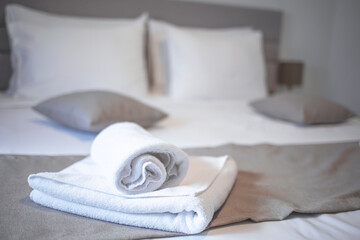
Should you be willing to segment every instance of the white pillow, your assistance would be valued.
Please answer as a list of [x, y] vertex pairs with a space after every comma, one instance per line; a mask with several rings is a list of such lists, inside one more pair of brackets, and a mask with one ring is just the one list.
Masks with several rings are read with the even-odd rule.
[[85, 90], [109, 90], [135, 96], [144, 95], [147, 90], [147, 85], [144, 52], [144, 31], [146, 16], [142, 16], [136, 19], [102, 19], [64, 16], [46, 13], [13, 4], [6, 6], [6, 21], [10, 39], [12, 55], [13, 75], [10, 81], [9, 93], [15, 96], [41, 100], [67, 93]]
[[266, 96], [265, 72], [262, 40], [262, 36], [261, 32], [248, 28], [210, 29], [198, 29], [182, 28], [172, 25], [159, 22], [151, 22], [150, 29], [159, 36], [161, 31], [165, 32], [166, 38], [167, 57], [169, 61], [168, 72], [163, 75], [168, 75], [169, 81], [169, 92], [171, 97], [183, 99], [183, 98], [202, 99], [234, 99], [251, 100]]

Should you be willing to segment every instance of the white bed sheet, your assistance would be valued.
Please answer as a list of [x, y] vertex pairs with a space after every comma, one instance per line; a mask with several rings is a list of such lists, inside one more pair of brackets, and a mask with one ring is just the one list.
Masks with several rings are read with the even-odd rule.
[[[144, 101], [169, 113], [170, 117], [164, 120], [150, 130], [154, 135], [181, 147], [214, 146], [226, 143], [253, 144], [263, 143], [282, 144], [300, 144], [351, 141], [360, 141], [360, 118], [353, 118], [344, 123], [335, 125], [302, 126], [267, 118], [255, 112], [244, 102], [235, 101], [213, 102], [177, 102], [164, 98], [151, 98]], [[12, 100], [0, 94], [0, 154], [65, 155], [88, 154], [95, 134], [81, 132], [69, 129], [50, 121], [34, 111], [29, 107], [34, 103], [21, 100]], [[247, 221], [243, 223], [212, 229], [201, 234], [185, 237], [189, 239], [265, 239], [360, 239], [360, 210], [334, 214], [309, 215], [297, 214], [283, 221], [274, 221], [258, 223]]]
[[[179, 102], [164, 98], [151, 98], [142, 100], [167, 112], [170, 116], [149, 130], [154, 135], [180, 147], [214, 146], [226, 143], [234, 143], [250, 145], [262, 143], [283, 144], [295, 144], [318, 143], [346, 141], [358, 141], [360, 137], [360, 118], [353, 118], [343, 124], [327, 125], [303, 126], [268, 118], [257, 113], [245, 102], [237, 101], [207, 102], [201, 101]], [[32, 102], [26, 102], [22, 100], [4, 101], [0, 98], [0, 147], [0, 153], [15, 154], [61, 155], [66, 154], [88, 154], [92, 141], [97, 135], [69, 129], [51, 121], [31, 109]]]

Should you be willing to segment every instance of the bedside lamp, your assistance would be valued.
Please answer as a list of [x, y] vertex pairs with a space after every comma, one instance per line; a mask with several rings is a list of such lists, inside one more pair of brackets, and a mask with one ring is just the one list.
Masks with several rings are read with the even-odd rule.
[[285, 86], [289, 89], [290, 89], [294, 86], [299, 86], [302, 84], [302, 80], [304, 64], [302, 62], [298, 61], [283, 61], [285, 62], [280, 62], [279, 66], [279, 70], [278, 81], [279, 85]]

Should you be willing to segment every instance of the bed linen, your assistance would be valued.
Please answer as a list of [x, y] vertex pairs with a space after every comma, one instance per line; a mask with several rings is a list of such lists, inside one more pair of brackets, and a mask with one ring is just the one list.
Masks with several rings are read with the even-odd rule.
[[[253, 111], [246, 102], [236, 101], [218, 101], [214, 102], [188, 101], [177, 102], [164, 98], [151, 98], [144, 101], [169, 113], [169, 117], [150, 130], [154, 135], [180, 147], [194, 147], [215, 146], [226, 143], [233, 143], [249, 145], [268, 143], [283, 145], [290, 144], [328, 143], [350, 141], [359, 141], [360, 135], [360, 118], [352, 118], [342, 124], [305, 127], [277, 120], [266, 118]], [[33, 104], [20, 100], [14, 101], [1, 95], [0, 108], [0, 154], [74, 155], [85, 155], [89, 153], [91, 143], [96, 135], [68, 129], [46, 119], [29, 108]], [[187, 238], [224, 239], [257, 239], [272, 236], [278, 239], [301, 239], [305, 238], [330, 239], [355, 239], [359, 234], [360, 211], [351, 211], [334, 214], [308, 215], [293, 215], [284, 221], [255, 223], [247, 221], [239, 224], [208, 230], [198, 236], [187, 236]], [[106, 228], [101, 224], [94, 229]]]
[[[163, 91], [173, 98], [180, 99], [245, 99], [249, 100], [267, 96], [267, 92], [265, 80], [265, 64], [263, 40], [263, 36], [262, 32], [248, 27], [211, 29], [199, 28], [186, 28], [178, 26], [165, 22], [154, 20], [149, 20], [149, 53], [152, 58], [150, 63], [154, 65], [153, 78], [155, 91], [159, 86], [165, 86], [169, 87]], [[157, 70], [163, 70], [159, 73]]]
[[[360, 119], [355, 117], [341, 124], [311, 126], [307, 127], [265, 117], [253, 110], [247, 102], [239, 101], [176, 101], [161, 97], [153, 97], [148, 99], [140, 99], [144, 102], [168, 113], [169, 117], [163, 120], [149, 130], [153, 135], [181, 148], [188, 147], [194, 147], [215, 146], [226, 143], [233, 143], [249, 145], [264, 143], [279, 144], [300, 144], [356, 141], [360, 140]], [[37, 102], [24, 102], [24, 100], [12, 100], [3, 96], [0, 100], [0, 153], [5, 154], [63, 155], [85, 155], [89, 153], [91, 144], [96, 135], [69, 129], [47, 119], [29, 108]]]
[[144, 34], [147, 15], [142, 13], [138, 18], [128, 19], [88, 18], [55, 14], [30, 8], [17, 4], [10, 4], [5, 7], [5, 19], [9, 40], [13, 73], [9, 85], [8, 93], [14, 96], [19, 96], [31, 99], [45, 99], [71, 92], [99, 89], [123, 93], [126, 88], [127, 95], [146, 95], [147, 89], [146, 72], [144, 54]]
[[[221, 226], [225, 224], [234, 223], [250, 218], [255, 221], [278, 220], [285, 218], [293, 211], [307, 213], [335, 212], [359, 209], [360, 205], [359, 159], [360, 155], [360, 149], [357, 142], [346, 143], [282, 146], [266, 145], [244, 146], [229, 144], [211, 148], [198, 148], [184, 150], [191, 154], [200, 155], [204, 154], [217, 155], [228, 153], [233, 156], [240, 170], [235, 184], [223, 207], [217, 212], [209, 227]], [[29, 201], [28, 195], [30, 191], [22, 182], [26, 179], [29, 172], [42, 170], [51, 171], [61, 168], [80, 159], [80, 156], [56, 156], [0, 155], [1, 176], [2, 180], [6, 179], [11, 184], [4, 184], [0, 186], [1, 192], [8, 192], [1, 197], [3, 206], [0, 210], [0, 219], [3, 224], [0, 232], [9, 236], [21, 238], [26, 234], [38, 238], [62, 239], [58, 236], [67, 236], [69, 229], [73, 230], [70, 236], [82, 239], [88, 237], [89, 229], [98, 229], [95, 236], [103, 238], [131, 239], [160, 236], [173, 236], [178, 234], [121, 225], [116, 226], [109, 224], [104, 226], [107, 231], [100, 230], [98, 226], [103, 226], [103, 222], [69, 215], [40, 207]], [[355, 237], [359, 234], [359, 229], [351, 229], [342, 236]], [[49, 190], [51, 195], [61, 194], [63, 186], [59, 185], [59, 193]], [[38, 201], [44, 195], [46, 200], [46, 194], [37, 195]], [[136, 215], [131, 217], [132, 222], [137, 220]], [[52, 227], [59, 222], [63, 223], [56, 228]], [[80, 205], [75, 210], [79, 211], [84, 207]], [[39, 224], [45, 231], [38, 231]], [[301, 236], [309, 236], [306, 230]], [[35, 195], [33, 191], [30, 196], [34, 199]], [[19, 232], [17, 225], [23, 226]], [[51, 208], [57, 205], [53, 202]], [[49, 217], [49, 211], [54, 214]], [[115, 214], [109, 213], [110, 218]], [[18, 186], [14, 190], [11, 186]], [[93, 214], [99, 214], [96, 210]], [[161, 222], [160, 218], [155, 222]], [[354, 218], [355, 224], [358, 219]]]

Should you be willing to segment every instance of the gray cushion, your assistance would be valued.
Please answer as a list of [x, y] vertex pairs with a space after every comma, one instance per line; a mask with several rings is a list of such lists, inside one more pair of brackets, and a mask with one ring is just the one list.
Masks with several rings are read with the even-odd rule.
[[318, 124], [337, 123], [342, 122], [355, 115], [346, 108], [340, 105], [319, 97], [303, 95], [296, 93], [287, 93], [285, 94], [281, 94], [252, 102], [251, 105], [256, 110], [261, 113], [271, 117], [288, 121], [301, 124]]
[[126, 121], [135, 122], [146, 128], [150, 127], [160, 120], [166, 117], [167, 114], [155, 108], [151, 107], [129, 97], [106, 91], [87, 91], [83, 92], [79, 92], [63, 95], [43, 101], [33, 108], [35, 110], [49, 118], [65, 126], [80, 130], [92, 132], [98, 132], [100, 131], [112, 123]]

